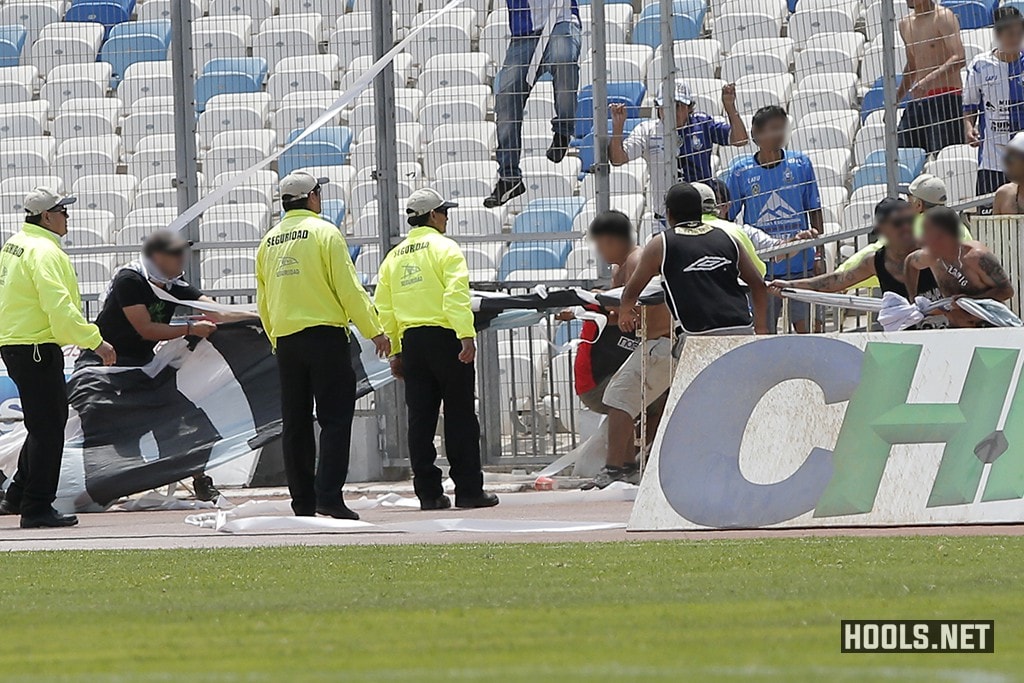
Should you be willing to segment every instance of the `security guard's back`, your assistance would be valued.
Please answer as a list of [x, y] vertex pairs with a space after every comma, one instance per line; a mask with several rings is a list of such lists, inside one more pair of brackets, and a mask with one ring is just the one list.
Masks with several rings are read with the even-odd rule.
[[[382, 357], [391, 352], [374, 307], [360, 282], [340, 230], [319, 217], [321, 204], [320, 187], [328, 181], [297, 170], [280, 181], [280, 193], [286, 213], [284, 219], [264, 236], [256, 253], [257, 305], [264, 327], [276, 349], [281, 387], [282, 419], [282, 449], [294, 513], [303, 516], [322, 514], [336, 518], [358, 519], [358, 515], [346, 507], [341, 495], [349, 464], [352, 421], [355, 407], [356, 379], [350, 358], [349, 322], [354, 323], [362, 335], [373, 340]], [[317, 464], [312, 416], [314, 401], [320, 428], [320, 456]]]
[[391, 360], [394, 375], [404, 377], [409, 420], [409, 448], [416, 493], [424, 510], [450, 508], [451, 502], [443, 493], [440, 470], [434, 465], [437, 455], [433, 440], [442, 401], [444, 405], [446, 450], [456, 488], [457, 507], [486, 507], [498, 504], [497, 496], [483, 492], [479, 439], [479, 425], [475, 412], [474, 382], [475, 337], [466, 260], [455, 242], [444, 236], [448, 210], [458, 205], [444, 200], [436, 191], [427, 188], [415, 191], [407, 201], [408, 222], [414, 227], [406, 239], [388, 254], [380, 268], [375, 299], [382, 323], [396, 355]]

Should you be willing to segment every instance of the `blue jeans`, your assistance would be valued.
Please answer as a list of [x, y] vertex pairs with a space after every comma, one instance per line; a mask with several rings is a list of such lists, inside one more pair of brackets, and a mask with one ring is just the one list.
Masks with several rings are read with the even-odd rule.
[[[496, 79], [495, 111], [497, 126], [497, 159], [502, 179], [517, 179], [522, 176], [519, 166], [522, 144], [522, 121], [525, 104], [532, 88], [527, 79], [531, 61], [540, 39], [540, 34], [511, 38], [503, 65]], [[579, 82], [579, 67], [578, 62], [581, 46], [581, 30], [575, 22], [565, 21], [554, 26], [539, 67], [537, 77], [546, 72], [553, 76], [556, 114], [552, 122], [552, 131], [570, 137], [573, 132]]]

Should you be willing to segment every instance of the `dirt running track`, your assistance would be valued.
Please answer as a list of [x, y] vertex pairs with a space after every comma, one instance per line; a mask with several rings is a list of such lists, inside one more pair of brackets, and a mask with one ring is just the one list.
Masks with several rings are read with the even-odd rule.
[[[0, 517], [0, 550], [164, 549], [301, 545], [499, 543], [522, 542], [699, 540], [813, 536], [974, 535], [1024, 535], [1024, 524], [1010, 525], [835, 529], [628, 533], [624, 530], [571, 533], [485, 533], [459, 532], [409, 533], [263, 533], [229, 534], [187, 525], [183, 521], [190, 512], [111, 512], [82, 515], [79, 527], [56, 530], [21, 530], [16, 517]], [[456, 518], [627, 522], [632, 504], [628, 502], [600, 502], [591, 504], [575, 502], [570, 504], [512, 505], [477, 511], [452, 510], [426, 513], [413, 510], [377, 508], [362, 512], [362, 519], [372, 523], [404, 522], [443, 517]]]

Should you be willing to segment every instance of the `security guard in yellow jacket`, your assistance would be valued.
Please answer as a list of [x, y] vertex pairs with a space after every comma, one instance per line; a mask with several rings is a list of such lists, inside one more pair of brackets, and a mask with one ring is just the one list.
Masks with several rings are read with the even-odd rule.
[[445, 413], [444, 436], [451, 477], [455, 483], [455, 506], [465, 508], [497, 506], [498, 496], [484, 492], [480, 453], [480, 429], [475, 410], [474, 385], [475, 333], [466, 259], [454, 241], [445, 236], [448, 210], [458, 205], [444, 200], [435, 190], [426, 188], [413, 192], [407, 201], [408, 222], [413, 228], [405, 239], [387, 255], [380, 268], [375, 300], [385, 330], [392, 343], [391, 373], [405, 380], [405, 393], [408, 410], [408, 439], [415, 490], [423, 510], [449, 509], [451, 502], [442, 489], [442, 474], [435, 464], [434, 437], [442, 401]]
[[[345, 241], [337, 227], [321, 218], [321, 186], [329, 181], [298, 170], [280, 180], [280, 193], [285, 214], [283, 220], [264, 236], [257, 251], [256, 267], [258, 311], [276, 352], [280, 375], [285, 469], [295, 514], [301, 516], [326, 515], [341, 519], [358, 519], [358, 515], [345, 506], [341, 491], [348, 474], [352, 423], [355, 407], [356, 377], [351, 363], [349, 323], [353, 323], [364, 337], [373, 339], [378, 352], [383, 358], [390, 354], [390, 346], [373, 305], [358, 279]], [[316, 448], [312, 418], [315, 397], [317, 421], [321, 427], [319, 464], [315, 466]]]
[[95, 351], [107, 366], [116, 360], [114, 349], [103, 340], [97, 327], [83, 318], [77, 280], [71, 262], [61, 247], [60, 238], [67, 234], [68, 206], [76, 201], [74, 197], [62, 197], [52, 190], [40, 187], [29, 193], [24, 201], [26, 216], [23, 228], [5, 243], [0, 253], [0, 353], [11, 378], [18, 388], [27, 436], [20, 453], [17, 471], [0, 506], [0, 514], [21, 514], [20, 526], [24, 528], [73, 526], [78, 522], [76, 516], [59, 514], [53, 507], [60, 472], [68, 410], [62, 346], [70, 344]]

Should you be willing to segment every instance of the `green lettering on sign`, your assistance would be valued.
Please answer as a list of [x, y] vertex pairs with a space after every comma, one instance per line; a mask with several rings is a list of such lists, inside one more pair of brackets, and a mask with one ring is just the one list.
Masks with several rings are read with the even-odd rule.
[[958, 404], [907, 403], [922, 348], [919, 344], [867, 343], [865, 350], [860, 383], [849, 403], [833, 456], [834, 474], [815, 508], [814, 517], [823, 517], [871, 512], [892, 444], [945, 443], [942, 459], [928, 503], [929, 507], [967, 503], [973, 501], [984, 466], [974, 454], [975, 446], [995, 430], [1019, 351], [1011, 349], [975, 349]]

